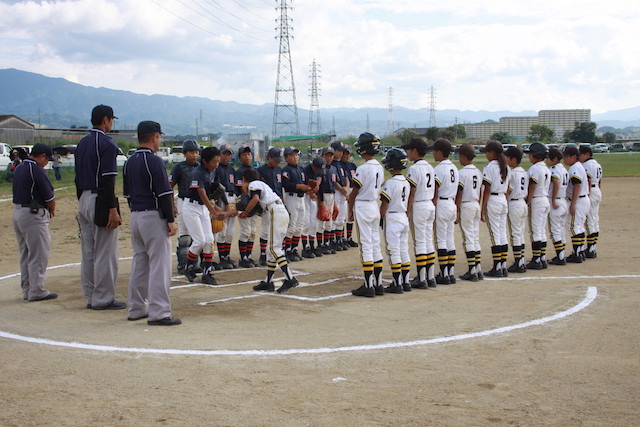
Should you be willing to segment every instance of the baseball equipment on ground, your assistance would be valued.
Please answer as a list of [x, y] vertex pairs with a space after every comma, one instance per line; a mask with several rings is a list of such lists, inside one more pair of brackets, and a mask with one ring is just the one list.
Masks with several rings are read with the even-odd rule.
[[317, 219], [321, 221], [330, 221], [331, 219], [331, 214], [329, 210], [325, 204], [323, 203], [324, 204], [319, 204], [318, 209], [317, 215]]
[[[247, 194], [242, 194], [236, 198], [236, 207], [237, 211], [241, 212], [245, 210], [251, 199], [251, 196]], [[251, 212], [246, 212], [248, 217], [251, 217], [257, 214], [262, 214], [263, 212], [262, 208], [258, 202]]]
[[358, 140], [355, 145], [358, 154], [362, 154], [364, 153], [373, 155], [378, 154], [379, 150], [380, 142], [379, 138], [368, 132], [365, 132], [359, 136]]
[[200, 151], [200, 147], [198, 142], [192, 139], [188, 139], [190, 140], [185, 140], [183, 143], [183, 147], [182, 149], [183, 153], [189, 151]]
[[393, 148], [387, 152], [386, 156], [381, 160], [381, 162], [387, 170], [399, 170], [406, 169], [408, 164], [407, 155], [403, 149]]

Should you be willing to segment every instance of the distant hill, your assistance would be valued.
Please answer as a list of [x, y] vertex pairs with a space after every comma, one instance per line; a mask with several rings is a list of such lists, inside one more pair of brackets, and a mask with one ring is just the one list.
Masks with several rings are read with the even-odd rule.
[[[24, 119], [51, 127], [90, 126], [90, 111], [96, 105], [103, 103], [112, 106], [119, 118], [117, 125], [118, 129], [134, 128], [139, 121], [151, 119], [160, 122], [167, 134], [195, 134], [196, 121], [202, 111], [202, 121], [199, 125], [199, 133], [232, 133], [249, 131], [228, 126], [252, 126], [251, 131], [269, 134], [272, 128], [273, 104], [254, 105], [196, 97], [181, 97], [162, 95], [144, 95], [125, 91], [79, 85], [60, 78], [54, 78], [14, 69], [2, 69], [0, 73], [0, 114], [14, 114]], [[334, 118], [337, 135], [358, 134], [365, 130], [368, 116], [370, 131], [379, 134], [385, 134], [387, 129], [388, 112], [385, 108], [347, 108], [321, 109], [321, 117], [325, 131], [329, 131]], [[535, 116], [537, 111], [480, 111], [438, 110], [437, 115], [437, 126], [449, 126], [455, 123], [475, 123], [490, 119], [496, 120], [506, 116]], [[610, 122], [613, 127], [640, 126], [640, 107], [633, 109], [594, 115], [592, 119], [602, 126]], [[397, 127], [428, 127], [428, 109], [414, 109], [394, 107], [394, 121]], [[306, 132], [309, 111], [299, 107], [298, 112], [301, 133]]]

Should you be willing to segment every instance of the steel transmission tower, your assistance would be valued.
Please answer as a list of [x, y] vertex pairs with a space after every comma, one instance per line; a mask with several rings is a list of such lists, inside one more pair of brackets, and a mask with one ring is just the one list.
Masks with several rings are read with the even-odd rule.
[[394, 134], [393, 133], [395, 129], [395, 124], [393, 118], [393, 88], [389, 86], [389, 93], [388, 97], [389, 99], [388, 116], [387, 131], [388, 135]]
[[309, 117], [308, 132], [311, 134], [321, 134], [322, 132], [319, 103], [318, 96], [319, 98], [318, 70], [319, 66], [314, 59], [311, 68], [311, 86], [310, 93], [311, 101], [309, 113]]
[[279, 17], [275, 20], [280, 23], [277, 28], [278, 34], [276, 37], [279, 41], [279, 51], [276, 86], [275, 93], [275, 100], [272, 132], [273, 136], [294, 135], [300, 135], [293, 72], [289, 39], [294, 37], [290, 34], [294, 28], [289, 23], [293, 21], [288, 15], [289, 10], [294, 8], [290, 5], [294, 0], [277, 0], [280, 4], [275, 8], [280, 12]]
[[429, 93], [429, 127], [435, 127], [436, 125], [436, 96], [434, 87], [431, 85]]

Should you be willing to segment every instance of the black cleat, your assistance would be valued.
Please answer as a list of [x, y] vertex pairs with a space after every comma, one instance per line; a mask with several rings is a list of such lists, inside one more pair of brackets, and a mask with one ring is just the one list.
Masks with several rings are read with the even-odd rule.
[[504, 277], [502, 269], [498, 269], [498, 270], [492, 268], [491, 270], [483, 274], [488, 277], [492, 277], [499, 278]]
[[357, 243], [351, 239], [348, 239], [347, 242], [350, 247], [358, 247], [358, 243]]
[[428, 288], [428, 282], [426, 281], [421, 282], [415, 280], [411, 282], [410, 285], [413, 288], [420, 289], [424, 289]]
[[400, 294], [404, 293], [404, 290], [402, 286], [396, 285], [392, 285], [384, 288], [384, 293], [391, 293]]
[[212, 262], [212, 266], [214, 270], [219, 271], [223, 269], [223, 267], [219, 264], [215, 262]]
[[148, 326], [149, 325], [162, 326], [170, 326], [179, 325], [182, 323], [180, 319], [176, 318], [168, 317], [165, 318], [156, 320], [151, 320], [147, 321]]
[[241, 259], [239, 263], [239, 266], [243, 268], [254, 268], [255, 266], [251, 261], [250, 259], [246, 258], [242, 259]]
[[292, 252], [292, 258], [296, 260], [294, 261], [302, 261], [303, 259], [303, 257], [298, 253], [297, 249], [293, 249]]
[[259, 265], [262, 266], [266, 266], [267, 264], [266, 258], [266, 254], [261, 254], [259, 258]]
[[201, 278], [201, 283], [205, 284], [214, 285], [218, 284], [218, 281], [210, 274], [203, 274]]
[[595, 251], [589, 251], [585, 252], [585, 256], [588, 260], [589, 259], [597, 258], [597, 252]]
[[517, 264], [515, 263], [506, 270], [510, 273], [526, 273], [526, 267], [523, 265]]
[[187, 281], [192, 282], [195, 280], [196, 276], [195, 268], [194, 265], [188, 265], [185, 269], [184, 276], [189, 280]]
[[455, 276], [451, 275], [449, 277], [450, 284], [455, 284], [456, 282], [456, 280]]
[[468, 272], [458, 277], [462, 280], [476, 282], [478, 281], [478, 277], [477, 274]]
[[253, 285], [253, 290], [256, 291], [264, 291], [273, 292], [275, 289], [273, 282], [269, 282], [261, 281], [258, 285], [254, 286]]
[[362, 285], [362, 286], [358, 288], [351, 291], [353, 296], [358, 296], [372, 298], [375, 296], [375, 292], [373, 288]]
[[315, 253], [309, 248], [305, 249], [303, 249], [302, 253], [302, 257], [311, 259], [312, 258], [316, 258]]
[[440, 274], [438, 274], [435, 278], [436, 283], [439, 285], [449, 285], [450, 283], [450, 281], [449, 276], [444, 276]]
[[294, 276], [291, 280], [287, 280], [289, 279], [283, 281], [283, 285], [277, 290], [278, 293], [282, 293], [294, 287], [298, 286], [299, 282], [298, 281]]
[[412, 289], [412, 287], [410, 283], [403, 283], [402, 287], [405, 293], [406, 292], [410, 292]]
[[384, 286], [382, 285], [374, 285], [374, 289], [375, 295], [380, 295], [378, 296], [384, 295]]
[[484, 280], [484, 273], [482, 271], [478, 271], [477, 273], [478, 279], [479, 281]]
[[571, 254], [566, 258], [566, 262], [571, 263], [581, 263], [583, 262], [582, 258], [578, 255], [574, 254]]
[[429, 288], [433, 288], [437, 287], [436, 280], [434, 279], [427, 279], [427, 284]]
[[541, 270], [544, 268], [541, 262], [537, 261], [537, 262], [532, 260], [532, 261], [527, 264], [526, 266], [527, 270]]
[[503, 268], [502, 271], [503, 277], [508, 277], [509, 274], [508, 273], [507, 269]]
[[560, 266], [563, 266], [567, 264], [567, 263], [566, 259], [560, 259], [557, 256], [555, 257], [549, 261], [549, 264]]
[[315, 255], [315, 257], [322, 257], [324, 253], [323, 249], [319, 247], [318, 247], [314, 249], [312, 253], [316, 254]]

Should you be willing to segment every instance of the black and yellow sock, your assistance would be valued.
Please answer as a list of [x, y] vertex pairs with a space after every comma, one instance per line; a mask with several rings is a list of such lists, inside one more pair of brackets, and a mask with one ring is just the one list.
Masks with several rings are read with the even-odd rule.
[[363, 262], [362, 265], [365, 278], [365, 286], [368, 287], [373, 287], [373, 279], [372, 281], [374, 270], [374, 263], [372, 262]]

